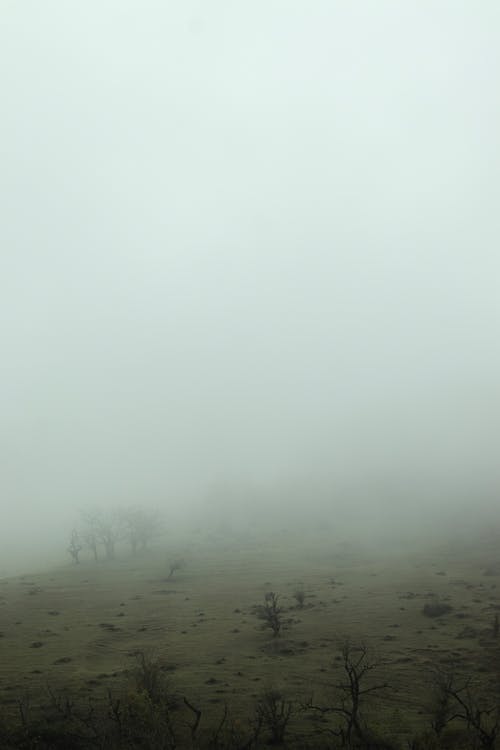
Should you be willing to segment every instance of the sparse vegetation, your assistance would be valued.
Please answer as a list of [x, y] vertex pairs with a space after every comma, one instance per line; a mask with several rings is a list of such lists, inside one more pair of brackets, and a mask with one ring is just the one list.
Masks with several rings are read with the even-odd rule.
[[271, 629], [274, 637], [278, 637], [284, 624], [283, 615], [283, 609], [279, 603], [280, 599], [279, 595], [271, 591], [265, 594], [264, 603], [256, 608], [257, 615], [263, 622], [265, 627]]
[[176, 558], [171, 560], [169, 564], [169, 573], [168, 577], [169, 579], [173, 577], [175, 573], [181, 570], [186, 567], [186, 562], [181, 558]]
[[0, 416], [0, 750], [500, 750], [500, 340], [500, 0], [0, 0]]
[[276, 745], [283, 744], [285, 740], [285, 735], [292, 713], [292, 702], [285, 699], [281, 691], [271, 688], [263, 693], [260, 697], [257, 704], [257, 714], [261, 721], [263, 726], [269, 730], [271, 737], [271, 744]]
[[132, 670], [132, 674], [136, 691], [140, 694], [146, 695], [149, 701], [154, 704], [171, 703], [170, 690], [170, 686], [166, 674], [165, 666], [159, 658], [139, 650], [135, 655], [137, 666]]
[[[448, 576], [440, 576], [432, 597], [425, 589], [430, 569], [415, 567], [411, 582], [397, 569], [393, 579], [372, 576], [374, 565], [343, 557], [342, 581], [332, 589], [329, 577], [330, 558], [301, 567], [300, 575], [310, 588], [290, 589], [289, 608], [271, 583], [261, 605], [252, 605], [262, 584], [262, 564], [285, 590], [297, 576], [295, 561], [285, 563], [273, 548], [263, 562], [251, 551], [244, 553], [240, 567], [231, 547], [221, 553], [218, 545], [197, 548], [193, 561], [193, 575], [182, 578], [182, 586], [161, 586], [167, 580], [174, 580], [180, 558], [175, 556], [172, 576], [166, 575], [163, 545], [152, 545], [150, 554], [133, 556], [129, 536], [121, 534], [115, 565], [65, 566], [49, 575], [28, 576], [6, 583], [0, 593], [3, 618], [0, 645], [7, 674], [0, 678], [0, 700], [10, 723], [1, 747], [35, 749], [52, 747], [154, 749], [230, 750], [284, 745], [289, 748], [390, 748], [476, 750], [498, 746], [495, 675], [499, 665], [494, 632], [499, 596], [494, 582], [485, 584], [481, 568], [455, 574], [453, 560], [447, 562]], [[441, 667], [443, 676], [454, 663], [453, 680], [427, 689], [425, 676], [432, 662]], [[419, 609], [436, 601], [447, 605], [448, 617], [415, 620]], [[80, 622], [73, 603], [85, 596], [87, 616]], [[253, 614], [273, 638], [263, 639], [256, 634]], [[338, 631], [354, 631], [337, 652]], [[478, 680], [473, 684], [466, 680], [472, 664], [477, 665]], [[315, 607], [306, 607], [298, 593], [307, 591]], [[397, 688], [385, 691], [386, 671]], [[23, 692], [23, 681], [29, 685], [29, 698], [17, 699]], [[48, 683], [53, 694], [49, 701], [43, 691]], [[43, 737], [46, 744], [34, 745], [34, 736]], [[98, 542], [99, 557], [105, 557], [104, 544]], [[275, 685], [278, 674], [280, 686], [262, 690], [261, 685]], [[179, 539], [179, 546], [190, 548], [186, 540]], [[22, 709], [22, 727], [16, 726]]]
[[304, 606], [305, 600], [305, 592], [301, 589], [299, 589], [294, 592], [293, 596], [297, 603], [297, 607], [301, 610]]
[[437, 671], [435, 679], [436, 687], [432, 726], [437, 736], [441, 736], [445, 728], [452, 723], [462, 722], [467, 733], [467, 740], [471, 747], [491, 750], [495, 747], [500, 728], [500, 708], [498, 702], [489, 698], [481, 698], [481, 691], [478, 685], [474, 686], [472, 680], [468, 678], [460, 682], [454, 673], [441, 672]]
[[432, 600], [426, 603], [423, 607], [422, 612], [426, 617], [435, 618], [440, 617], [451, 612], [453, 608], [448, 603], [438, 599], [439, 598], [433, 598]]

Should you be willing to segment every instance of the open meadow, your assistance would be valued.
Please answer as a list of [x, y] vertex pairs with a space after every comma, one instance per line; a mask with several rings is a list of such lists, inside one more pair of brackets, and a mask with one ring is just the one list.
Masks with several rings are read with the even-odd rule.
[[20, 2], [0, 2], [1, 139], [0, 220], [0, 446], [0, 750], [500, 750], [500, 293], [500, 2], [303, 0], [186, 2], [115, 0]]
[[[109, 718], [123, 696], [142, 694], [150, 689], [138, 677], [139, 666], [156, 667], [172, 700], [170, 714], [180, 733], [171, 744], [133, 744], [129, 737], [102, 747], [263, 747], [281, 742], [290, 747], [484, 747], [458, 718], [435, 730], [438, 675], [452, 676], [463, 686], [470, 678], [474, 698], [487, 708], [497, 705], [500, 692], [500, 645], [497, 614], [500, 610], [500, 555], [495, 537], [471, 543], [444, 543], [425, 550], [374, 551], [354, 544], [330, 542], [324, 533], [316, 538], [275, 534], [219, 536], [198, 534], [177, 544], [183, 563], [170, 574], [168, 544], [162, 542], [133, 556], [120, 551], [115, 560], [95, 563], [88, 558], [42, 573], [0, 580], [0, 701], [6, 724], [32, 721], [40, 707], [65, 717], [89, 706]], [[353, 663], [361, 656], [368, 667], [360, 689], [363, 733], [346, 739], [346, 714], [334, 709], [352, 705], [344, 687], [346, 643]], [[272, 720], [263, 706], [273, 697], [285, 724], [281, 738], [273, 734]], [[279, 631], [276, 635], [264, 611], [271, 591], [278, 595]]]

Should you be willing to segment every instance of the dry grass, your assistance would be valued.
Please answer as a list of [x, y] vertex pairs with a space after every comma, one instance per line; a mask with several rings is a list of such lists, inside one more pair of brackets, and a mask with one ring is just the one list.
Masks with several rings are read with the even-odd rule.
[[[312, 690], [320, 697], [339, 676], [338, 649], [344, 637], [361, 640], [375, 650], [383, 664], [381, 676], [391, 683], [390, 695], [373, 707], [380, 723], [397, 737], [422, 729], [425, 722], [429, 669], [457, 664], [462, 672], [483, 670], [487, 680], [491, 669], [492, 619], [495, 609], [500, 609], [500, 593], [494, 576], [484, 577], [484, 561], [471, 556], [467, 559], [443, 552], [432, 560], [423, 555], [406, 558], [358, 555], [337, 552], [333, 545], [319, 547], [269, 540], [268, 545], [199, 543], [186, 553], [187, 566], [168, 579], [167, 551], [158, 549], [139, 558], [99, 564], [86, 562], [47, 573], [0, 580], [1, 654], [0, 701], [6, 711], [15, 705], [16, 697], [29, 691], [34, 698], [48, 686], [69, 688], [76, 696], [100, 696], [129, 682], [138, 651], [159, 656], [175, 687], [217, 720], [226, 702], [234, 715], [248, 716], [262, 692], [273, 685], [292, 700], [299, 700]], [[254, 612], [268, 590], [279, 592], [287, 624], [279, 638], [273, 638]], [[432, 596], [454, 609], [431, 621], [421, 613]], [[307, 606], [297, 608], [296, 590], [307, 591]]]

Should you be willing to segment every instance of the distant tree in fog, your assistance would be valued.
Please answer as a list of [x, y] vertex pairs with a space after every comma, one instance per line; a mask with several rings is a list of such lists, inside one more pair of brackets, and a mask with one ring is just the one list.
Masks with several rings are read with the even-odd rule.
[[87, 546], [92, 550], [95, 560], [98, 561], [98, 545], [102, 545], [104, 548], [105, 559], [110, 560], [115, 558], [115, 544], [123, 538], [123, 525], [118, 513], [97, 510], [83, 513], [84, 530], [83, 537], [86, 541]]
[[105, 554], [105, 558], [109, 560], [114, 559], [115, 555], [115, 546], [120, 538], [120, 532], [118, 520], [114, 514], [104, 514], [99, 516], [96, 528], [98, 539], [104, 547]]
[[173, 576], [176, 571], [180, 570], [186, 566], [186, 564], [184, 560], [180, 558], [176, 558], [176, 559], [171, 560], [169, 564], [169, 573], [168, 577], [169, 579]]
[[82, 533], [82, 538], [86, 547], [92, 552], [95, 562], [98, 562], [99, 557], [98, 552], [98, 540], [95, 521], [95, 514], [87, 512], [88, 513], [82, 513], [83, 528]]
[[86, 547], [92, 552], [95, 562], [98, 562], [99, 558], [98, 551], [98, 543], [97, 538], [95, 533], [92, 529], [88, 529], [83, 532], [83, 539]]
[[75, 564], [79, 564], [79, 555], [82, 548], [79, 537], [78, 532], [74, 528], [71, 534], [68, 550]]
[[88, 510], [81, 513], [82, 526], [80, 533], [80, 538], [85, 546], [92, 554], [96, 563], [99, 559], [101, 550], [106, 560], [114, 559], [116, 544], [125, 541], [129, 543], [133, 554], [140, 550], [144, 550], [161, 528], [161, 520], [158, 512], [152, 509], [136, 507], [129, 508], [112, 511], [97, 509]]
[[136, 554], [139, 549], [144, 550], [150, 541], [160, 529], [160, 520], [158, 512], [150, 509], [134, 507], [122, 511], [118, 514], [124, 528], [124, 534], [131, 546], [132, 553]]

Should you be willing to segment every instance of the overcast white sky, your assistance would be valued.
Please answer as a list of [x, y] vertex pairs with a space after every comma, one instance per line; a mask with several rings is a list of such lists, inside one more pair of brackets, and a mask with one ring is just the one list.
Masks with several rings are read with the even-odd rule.
[[438, 476], [450, 486], [496, 481], [499, 439], [500, 5], [494, 0], [312, 0], [227, 0], [162, 2], [149, 0], [2, 0], [0, 7], [0, 176], [1, 498], [10, 519], [0, 533], [9, 540], [29, 515], [38, 525], [41, 509], [75, 508], [86, 502], [192, 497], [217, 482], [290, 482], [296, 477], [397, 481]]

